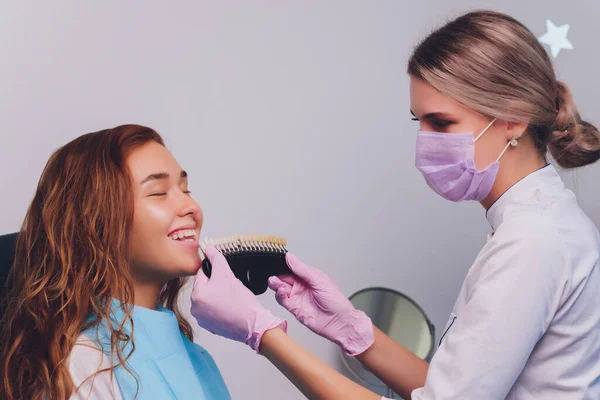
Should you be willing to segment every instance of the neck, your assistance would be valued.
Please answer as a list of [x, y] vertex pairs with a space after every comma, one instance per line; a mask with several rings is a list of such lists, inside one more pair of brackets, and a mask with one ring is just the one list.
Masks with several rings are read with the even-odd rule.
[[500, 161], [500, 168], [494, 184], [490, 193], [481, 203], [483, 207], [487, 210], [512, 186], [530, 174], [543, 167], [547, 164], [546, 160], [541, 156], [536, 157], [532, 157], [530, 153], [526, 152], [520, 153], [516, 151], [514, 153]]
[[142, 282], [136, 281], [134, 284], [134, 291], [135, 305], [138, 306], [155, 310], [157, 309], [159, 302], [160, 294], [165, 283], [149, 282]]

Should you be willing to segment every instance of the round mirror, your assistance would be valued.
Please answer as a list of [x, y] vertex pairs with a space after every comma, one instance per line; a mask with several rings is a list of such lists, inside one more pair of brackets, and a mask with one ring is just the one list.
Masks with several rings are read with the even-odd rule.
[[[411, 299], [399, 292], [384, 288], [368, 288], [351, 295], [350, 300], [355, 308], [364, 312], [370, 317], [374, 325], [389, 336], [395, 341], [408, 349], [422, 359], [429, 361], [433, 353], [435, 336], [434, 326], [420, 307]], [[346, 356], [342, 351], [343, 364], [359, 382], [387, 397], [397, 399], [402, 399], [398, 395], [393, 393], [387, 386], [371, 373], [355, 358]]]

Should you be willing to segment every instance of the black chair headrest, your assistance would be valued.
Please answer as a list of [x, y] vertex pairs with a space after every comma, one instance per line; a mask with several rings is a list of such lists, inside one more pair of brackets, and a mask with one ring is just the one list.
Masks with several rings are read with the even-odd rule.
[[6, 286], [6, 279], [10, 269], [14, 261], [17, 233], [5, 235], [0, 236], [0, 299], [2, 299], [4, 295]]

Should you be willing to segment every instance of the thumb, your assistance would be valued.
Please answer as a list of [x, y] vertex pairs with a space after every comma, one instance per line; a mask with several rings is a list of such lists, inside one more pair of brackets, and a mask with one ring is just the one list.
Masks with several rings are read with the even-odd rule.
[[286, 309], [291, 312], [294, 307], [292, 306], [296, 303], [297, 299], [290, 295], [292, 288], [284, 286], [277, 289], [275, 293], [275, 298], [278, 304], [279, 304]]
[[273, 276], [268, 279], [268, 286], [271, 290], [276, 291], [280, 289], [281, 288], [289, 287], [291, 289], [292, 284], [289, 283], [284, 281], [278, 277], [277, 276]]
[[194, 279], [194, 287], [196, 287], [196, 285], [200, 285], [205, 284], [209, 281], [209, 279], [204, 272], [202, 268], [203, 267], [200, 267]]
[[274, 277], [269, 278], [269, 288], [275, 291], [275, 297], [277, 302], [286, 309], [290, 310], [291, 304], [294, 300], [290, 296], [293, 286], [289, 284], [274, 276]]
[[216, 277], [223, 278], [227, 278], [234, 277], [233, 273], [227, 261], [222, 253], [218, 251], [215, 247], [211, 245], [206, 246], [205, 254], [212, 266], [211, 278]]
[[308, 285], [313, 286], [317, 284], [320, 280], [323, 275], [323, 273], [317, 269], [301, 262], [294, 254], [288, 252], [286, 255], [286, 259], [288, 266], [293, 273], [300, 278], [305, 281]]

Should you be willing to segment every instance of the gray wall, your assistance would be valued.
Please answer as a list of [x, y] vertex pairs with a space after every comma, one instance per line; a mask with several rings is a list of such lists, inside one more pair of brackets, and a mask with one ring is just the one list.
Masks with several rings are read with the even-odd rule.
[[[1, 193], [0, 234], [18, 230], [42, 169], [52, 150], [81, 134], [125, 123], [142, 123], [159, 130], [182, 165], [190, 172], [193, 194], [206, 212], [205, 234], [261, 233], [287, 236], [290, 249], [306, 261], [327, 271], [348, 295], [366, 286], [387, 286], [406, 293], [423, 307], [440, 331], [444, 325], [465, 274], [490, 229], [479, 204], [451, 204], [432, 194], [413, 165], [416, 124], [410, 121], [405, 63], [414, 44], [444, 19], [472, 8], [492, 8], [515, 15], [539, 35], [544, 34], [546, 17], [559, 25], [571, 23], [569, 38], [576, 49], [562, 52], [556, 61], [559, 76], [571, 86], [584, 116], [600, 124], [597, 41], [600, 4], [597, 0], [563, 2], [535, 1], [318, 1], [284, 2], [279, 1], [177, 2], [170, 6], [164, 1], [131, 2], [107, 1], [14, 2], [3, 0], [0, 7], [0, 181]], [[200, 331], [197, 340], [214, 354], [235, 399], [298, 399], [303, 398], [266, 360], [242, 346]], [[600, 226], [600, 164], [564, 176], [575, 189], [584, 208]], [[338, 365], [338, 354], [334, 346], [291, 321], [290, 335], [331, 365]], [[268, 294], [260, 300], [279, 315], [286, 315]]]

